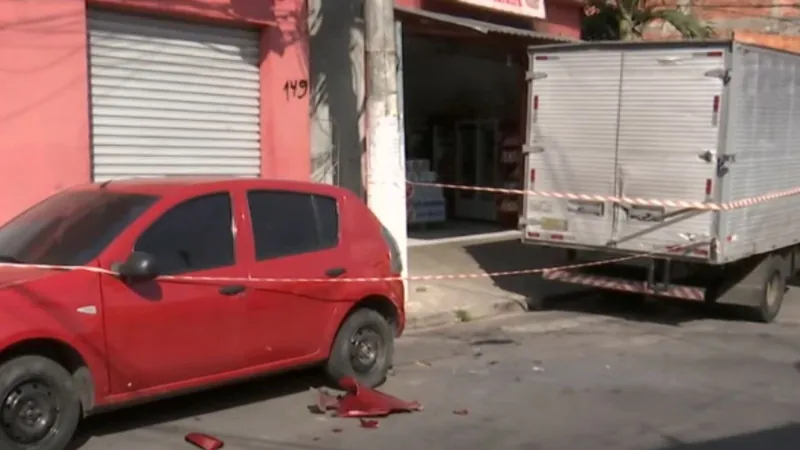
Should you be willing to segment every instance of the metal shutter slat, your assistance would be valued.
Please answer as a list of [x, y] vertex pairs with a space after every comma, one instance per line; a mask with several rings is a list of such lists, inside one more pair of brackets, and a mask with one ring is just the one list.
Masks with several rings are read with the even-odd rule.
[[258, 176], [260, 171], [260, 121], [259, 32], [141, 17], [113, 12], [89, 10], [90, 81], [91, 85], [93, 176], [95, 181], [140, 176], [207, 175]]

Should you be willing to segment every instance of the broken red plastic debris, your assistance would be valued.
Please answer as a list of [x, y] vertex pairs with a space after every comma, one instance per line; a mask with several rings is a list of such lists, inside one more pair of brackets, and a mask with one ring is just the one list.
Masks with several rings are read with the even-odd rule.
[[186, 435], [184, 440], [189, 443], [194, 445], [203, 450], [216, 450], [220, 449], [224, 446], [224, 442], [212, 436], [206, 434], [193, 432]]
[[354, 379], [350, 377], [344, 377], [339, 380], [340, 386], [348, 393], [340, 398], [336, 410], [336, 415], [340, 417], [382, 417], [397, 412], [410, 412], [422, 410], [422, 405], [416, 401], [412, 402], [407, 402], [373, 389], [367, 388], [361, 385]]
[[361, 418], [366, 417], [383, 417], [396, 412], [408, 412], [419, 411], [423, 409], [421, 404], [417, 402], [407, 402], [379, 391], [362, 386], [354, 378], [345, 377], [339, 380], [340, 386], [346, 391], [346, 395], [338, 396], [332, 395], [321, 389], [316, 391], [315, 404], [308, 407], [318, 413], [324, 413], [330, 410], [335, 410], [335, 415], [341, 417]]
[[360, 421], [361, 427], [366, 428], [374, 429], [379, 427], [379, 423], [377, 420], [373, 420], [361, 418], [359, 419]]
[[453, 410], [453, 414], [458, 415], [468, 415], [469, 411], [466, 409], [460, 409], [458, 410]]

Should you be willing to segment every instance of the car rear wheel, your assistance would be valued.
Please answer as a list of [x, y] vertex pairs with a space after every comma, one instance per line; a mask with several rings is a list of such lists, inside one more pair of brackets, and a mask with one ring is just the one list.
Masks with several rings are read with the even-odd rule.
[[349, 315], [340, 328], [333, 343], [330, 356], [326, 365], [326, 372], [335, 383], [344, 376], [354, 377], [360, 384], [370, 387], [374, 387], [383, 383], [391, 366], [394, 347], [394, 329], [382, 315], [376, 311], [369, 309], [359, 309]]
[[65, 450], [72, 439], [81, 417], [80, 401], [69, 372], [54, 361], [40, 356], [23, 356], [8, 361], [0, 366], [0, 426], [0, 450]]

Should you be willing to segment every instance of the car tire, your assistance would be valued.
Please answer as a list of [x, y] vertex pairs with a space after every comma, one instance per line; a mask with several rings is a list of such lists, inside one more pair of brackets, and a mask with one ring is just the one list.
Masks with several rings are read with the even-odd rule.
[[81, 418], [81, 406], [79, 396], [69, 372], [55, 361], [44, 357], [31, 355], [14, 358], [0, 365], [0, 450], [65, 450], [72, 440]]
[[346, 318], [337, 332], [326, 367], [327, 374], [333, 382], [338, 382], [343, 377], [349, 376], [354, 378], [362, 385], [369, 387], [375, 387], [380, 385], [385, 381], [392, 364], [395, 331], [384, 316], [374, 310], [363, 308], [355, 311]]

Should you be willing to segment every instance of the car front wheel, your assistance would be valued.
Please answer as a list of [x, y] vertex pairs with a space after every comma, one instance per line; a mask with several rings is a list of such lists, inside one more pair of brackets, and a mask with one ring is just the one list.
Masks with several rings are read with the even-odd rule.
[[0, 437], [0, 450], [65, 450], [70, 443], [80, 420], [81, 412], [80, 401], [69, 372], [57, 363], [47, 358], [32, 355], [19, 357], [8, 361], [0, 366]]
[[391, 366], [394, 348], [394, 329], [384, 317], [376, 311], [369, 309], [359, 309], [348, 316], [341, 326], [334, 341], [329, 358], [326, 365], [326, 371], [335, 383], [345, 376], [353, 377], [361, 384], [368, 387], [375, 387], [383, 383]]

